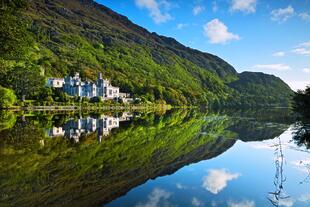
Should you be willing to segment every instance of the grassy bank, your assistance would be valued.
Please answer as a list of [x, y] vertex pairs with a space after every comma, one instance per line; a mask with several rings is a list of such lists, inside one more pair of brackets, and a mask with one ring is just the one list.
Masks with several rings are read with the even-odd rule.
[[55, 110], [60, 111], [72, 111], [79, 110], [83, 111], [110, 110], [135, 110], [156, 109], [160, 110], [161, 109], [168, 110], [172, 108], [176, 108], [170, 105], [164, 104], [108, 104], [110, 105], [102, 104], [72, 104], [72, 105], [64, 103], [55, 103], [57, 104], [45, 105], [26, 104], [24, 105], [14, 106], [6, 108], [0, 109], [1, 110], [24, 111], [22, 110], [33, 111], [51, 111]]

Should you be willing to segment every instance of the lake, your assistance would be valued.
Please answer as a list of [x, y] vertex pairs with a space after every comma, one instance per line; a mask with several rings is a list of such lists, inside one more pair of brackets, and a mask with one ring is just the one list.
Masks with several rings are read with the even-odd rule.
[[202, 110], [179, 110], [146, 112], [106, 112], [102, 113], [64, 112], [0, 112], [0, 206], [80, 206], [141, 207], [208, 207], [301, 206], [310, 206], [310, 150], [301, 142], [292, 138], [296, 132], [295, 115], [287, 109], [227, 110], [214, 111]]

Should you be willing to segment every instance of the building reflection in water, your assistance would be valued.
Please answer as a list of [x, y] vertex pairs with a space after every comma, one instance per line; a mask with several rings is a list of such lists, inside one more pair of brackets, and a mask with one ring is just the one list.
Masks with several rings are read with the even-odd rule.
[[47, 130], [48, 137], [64, 137], [75, 140], [73, 142], [79, 142], [81, 136], [96, 132], [97, 132], [98, 141], [100, 142], [104, 136], [108, 136], [113, 128], [119, 128], [120, 122], [129, 121], [133, 119], [133, 114], [128, 112], [123, 112], [121, 116], [100, 115], [100, 117], [96, 118], [89, 117], [76, 119], [69, 119], [63, 126], [59, 127], [53, 127]]

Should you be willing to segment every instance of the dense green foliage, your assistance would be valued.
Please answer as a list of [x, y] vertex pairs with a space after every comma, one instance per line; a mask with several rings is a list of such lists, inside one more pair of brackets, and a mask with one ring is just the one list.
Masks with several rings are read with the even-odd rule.
[[228, 85], [237, 90], [241, 95], [236, 95], [234, 101], [243, 105], [248, 106], [252, 106], [257, 105], [262, 106], [275, 105], [279, 105], [279, 103], [282, 103], [282, 106], [288, 106], [291, 101], [293, 93], [288, 85], [279, 78], [272, 75], [262, 74], [264, 73], [243, 72], [238, 75], [239, 79], [231, 83]]
[[16, 93], [18, 97], [24, 98], [25, 97], [31, 98], [38, 97], [38, 96], [43, 90], [45, 82], [44, 77], [40, 75], [40, 71], [34, 66], [30, 67], [22, 66], [24, 67], [17, 66], [5, 76], [6, 78], [6, 85], [13, 89]]
[[306, 146], [308, 150], [309, 148], [310, 150], [310, 86], [309, 86], [304, 90], [300, 90], [295, 93], [294, 100], [294, 104], [293, 106], [295, 111], [297, 112], [301, 115], [299, 124], [296, 126], [296, 130], [294, 138], [299, 146]]
[[15, 115], [13, 111], [1, 111], [0, 114], [0, 131], [7, 129], [9, 129], [13, 128], [16, 122], [16, 113]]
[[10, 107], [14, 105], [17, 99], [14, 93], [11, 89], [3, 88], [5, 87], [0, 86], [0, 109], [2, 108], [6, 108]]
[[[20, 5], [15, 2], [26, 2], [22, 0], [6, 0], [2, 9], [4, 11], [0, 18], [1, 37], [3, 48], [0, 53], [1, 66], [0, 71], [0, 81], [7, 87], [13, 88], [11, 83], [7, 83], [7, 78], [18, 67], [25, 67], [41, 75], [47, 77], [53, 76], [60, 77], [76, 72], [80, 72], [83, 78], [94, 80], [99, 72], [103, 72], [104, 76], [111, 79], [114, 84], [120, 86], [122, 91], [133, 93], [141, 97], [144, 102], [165, 101], [170, 104], [177, 105], [203, 104], [212, 103], [218, 104], [223, 103], [233, 105], [255, 105], [257, 100], [259, 105], [267, 104], [272, 105], [286, 105], [291, 90], [287, 87], [277, 87], [268, 94], [259, 95], [262, 90], [268, 90], [275, 85], [281, 86], [285, 85], [280, 79], [273, 77], [268, 81], [263, 83], [252, 80], [252, 95], [241, 90], [243, 81], [234, 84], [232, 89], [230, 83], [243, 78], [244, 74], [239, 76], [233, 67], [221, 59], [213, 55], [195, 50], [184, 46], [173, 39], [151, 33], [129, 21], [126, 17], [120, 15], [101, 5], [90, 0], [84, 1], [73, 0], [63, 1], [59, 0], [49, 1], [42, 0], [34, 1], [27, 1], [28, 5]], [[16, 91], [17, 96], [21, 95], [20, 91]], [[37, 76], [36, 81], [41, 80]], [[266, 77], [261, 73], [259, 76]], [[28, 77], [31, 81], [33, 76]]]
[[300, 113], [303, 117], [308, 118], [310, 119], [310, 86], [308, 86], [305, 90], [301, 90], [295, 93], [294, 100], [294, 110]]
[[21, 10], [25, 9], [26, 5], [26, 1], [22, 0], [1, 0], [0, 15], [0, 58], [12, 60], [17, 60], [19, 61], [24, 59], [29, 45], [33, 44], [30, 33], [27, 32], [27, 22], [21, 18]]
[[30, 98], [28, 99], [38, 98], [38, 95], [41, 91], [45, 83], [45, 80], [42, 73], [43, 68], [40, 68], [33, 58], [34, 53], [33, 52], [35, 44], [32, 35], [29, 31], [29, 24], [31, 24], [30, 20], [24, 18], [22, 12], [27, 9], [27, 2], [23, 0], [1, 0], [0, 17], [0, 83], [5, 87], [13, 89], [18, 97], [21, 99]]

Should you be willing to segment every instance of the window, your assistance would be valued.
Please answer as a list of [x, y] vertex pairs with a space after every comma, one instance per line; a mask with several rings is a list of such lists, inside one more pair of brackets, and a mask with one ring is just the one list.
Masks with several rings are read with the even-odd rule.
[[112, 90], [109, 90], [109, 95], [112, 95]]

